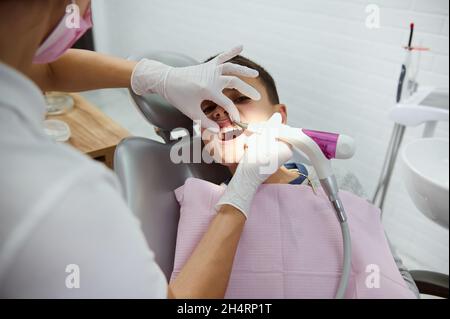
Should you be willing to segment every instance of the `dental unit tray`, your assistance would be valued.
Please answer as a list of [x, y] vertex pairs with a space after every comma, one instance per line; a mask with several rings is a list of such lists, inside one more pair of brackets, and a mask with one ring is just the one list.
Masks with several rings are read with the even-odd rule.
[[422, 137], [433, 137], [438, 121], [449, 121], [449, 89], [441, 89], [430, 87], [422, 87], [415, 94], [403, 102], [396, 104], [390, 114], [390, 119], [398, 124], [409, 127], [425, 124], [425, 129]]

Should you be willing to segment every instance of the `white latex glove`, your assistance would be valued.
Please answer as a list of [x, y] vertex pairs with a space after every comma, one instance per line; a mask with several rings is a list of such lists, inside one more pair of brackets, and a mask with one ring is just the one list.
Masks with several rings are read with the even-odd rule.
[[227, 88], [234, 89], [255, 100], [259, 100], [261, 96], [258, 91], [236, 76], [255, 78], [260, 74], [255, 70], [243, 66], [227, 62], [241, 53], [244, 47], [240, 46], [225, 53], [206, 63], [194, 66], [179, 68], [168, 66], [159, 62], [146, 59], [142, 59], [136, 66], [133, 72], [131, 80], [131, 87], [138, 96], [148, 93], [157, 93], [187, 116], [193, 120], [200, 120], [202, 127], [211, 129], [216, 132], [220, 129], [217, 123], [207, 118], [201, 108], [202, 102], [206, 100], [211, 101], [224, 108], [229, 114], [232, 120], [240, 121], [239, 113], [232, 100], [223, 94], [223, 90]]
[[[255, 134], [250, 137], [248, 143], [248, 147], [237, 169], [224, 194], [216, 206], [217, 211], [224, 204], [230, 205], [238, 209], [248, 218], [253, 198], [259, 187], [262, 184], [284, 164], [291, 159], [293, 154], [290, 146], [283, 142], [276, 140], [274, 130], [268, 129], [260, 132], [260, 134]], [[268, 123], [272, 123], [271, 126], [281, 122], [281, 116], [273, 116]]]

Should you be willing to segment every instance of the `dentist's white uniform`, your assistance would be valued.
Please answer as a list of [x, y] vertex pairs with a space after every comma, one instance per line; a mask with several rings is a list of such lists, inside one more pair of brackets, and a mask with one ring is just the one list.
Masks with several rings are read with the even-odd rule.
[[[45, 106], [42, 94], [35, 84], [12, 68], [0, 63], [0, 279], [0, 298], [167, 298], [167, 282], [148, 247], [137, 220], [127, 206], [121, 195], [120, 186], [114, 175], [105, 168], [67, 146], [55, 143], [43, 134], [42, 124], [45, 113]], [[80, 288], [67, 288], [66, 278], [77, 274], [66, 272], [66, 267], [73, 264], [79, 266]]]

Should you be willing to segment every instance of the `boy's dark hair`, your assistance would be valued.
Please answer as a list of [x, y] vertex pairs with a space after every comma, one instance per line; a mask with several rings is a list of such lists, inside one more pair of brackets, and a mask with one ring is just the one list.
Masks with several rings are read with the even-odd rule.
[[[229, 62], [243, 66], [245, 66], [255, 70], [259, 72], [259, 77], [258, 77], [266, 88], [270, 102], [275, 105], [280, 104], [280, 101], [275, 81], [268, 71], [264, 68], [258, 64], [245, 57], [239, 55], [234, 58], [228, 61]], [[217, 56], [213, 56], [204, 62], [209, 62]]]

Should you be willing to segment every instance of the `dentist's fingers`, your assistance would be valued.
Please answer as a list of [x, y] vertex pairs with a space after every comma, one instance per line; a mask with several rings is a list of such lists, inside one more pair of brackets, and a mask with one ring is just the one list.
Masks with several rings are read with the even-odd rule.
[[224, 63], [239, 55], [243, 50], [243, 46], [241, 45], [234, 48], [227, 52], [220, 54], [216, 59], [216, 60], [219, 65]]
[[212, 102], [216, 103], [217, 105], [221, 107], [226, 111], [227, 111], [232, 121], [240, 122], [240, 116], [239, 112], [237, 108], [231, 99], [230, 99], [222, 93], [220, 93], [220, 94], [212, 98]]
[[226, 63], [222, 65], [222, 73], [223, 75], [234, 76], [239, 76], [252, 78], [256, 78], [259, 76], [259, 72], [248, 67], [232, 63]]
[[242, 80], [236, 77], [225, 77], [225, 79], [228, 83], [226, 84], [225, 88], [235, 89], [239, 91], [241, 93], [251, 98], [252, 99], [257, 101], [261, 99], [261, 96], [259, 92], [254, 88], [253, 87]]

